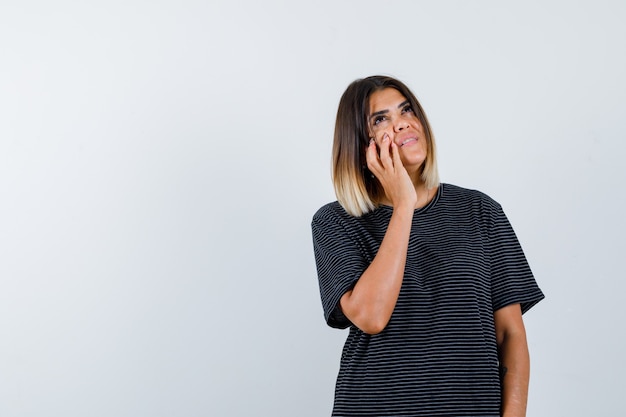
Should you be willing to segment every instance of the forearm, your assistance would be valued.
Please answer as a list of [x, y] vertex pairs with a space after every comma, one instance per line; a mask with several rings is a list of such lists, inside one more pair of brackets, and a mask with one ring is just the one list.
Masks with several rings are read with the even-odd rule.
[[530, 361], [525, 332], [518, 333], [505, 336], [500, 346], [500, 361], [503, 368], [504, 375], [502, 379], [502, 417], [524, 417], [526, 414], [530, 367]]
[[404, 274], [413, 213], [413, 207], [405, 206], [394, 208], [388, 227], [380, 247], [373, 261], [358, 280], [354, 288], [343, 296], [341, 300], [341, 307], [345, 315], [358, 327], [366, 333], [375, 334], [383, 330], [386, 326], [394, 310], [401, 287]]

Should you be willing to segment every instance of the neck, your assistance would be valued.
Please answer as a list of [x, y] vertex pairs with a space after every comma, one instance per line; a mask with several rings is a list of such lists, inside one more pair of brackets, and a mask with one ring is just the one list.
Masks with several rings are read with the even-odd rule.
[[434, 190], [426, 188], [425, 184], [422, 182], [415, 186], [417, 196], [417, 200], [415, 208], [421, 208], [427, 205], [432, 199], [434, 195]]

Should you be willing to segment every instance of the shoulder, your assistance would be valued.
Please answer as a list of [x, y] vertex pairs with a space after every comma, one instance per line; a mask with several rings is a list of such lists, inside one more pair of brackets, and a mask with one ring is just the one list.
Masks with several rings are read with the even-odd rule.
[[481, 191], [473, 189], [466, 188], [451, 184], [443, 183], [442, 186], [442, 197], [447, 200], [453, 203], [466, 205], [464, 204], [473, 205], [478, 204], [484, 208], [493, 209], [500, 209], [500, 204], [488, 195]]
[[379, 223], [386, 225], [380, 214], [378, 209], [373, 212], [367, 213], [359, 217], [354, 216], [350, 214], [341, 206], [339, 202], [335, 201], [322, 206], [314, 215], [311, 223], [314, 230], [340, 230], [349, 234], [358, 234], [364, 230], [368, 230], [372, 228], [376, 228]]
[[348, 222], [350, 216], [337, 201], [335, 201], [324, 205], [314, 213], [311, 224], [314, 230], [319, 229], [329, 229], [344, 228], [347, 220]]
[[337, 222], [344, 218], [349, 216], [348, 214], [337, 201], [334, 201], [324, 205], [316, 211], [312, 218], [312, 222], [315, 223], [333, 221]]
[[345, 211], [337, 201], [333, 201], [324, 205], [317, 210], [313, 217], [314, 219], [316, 218], [332, 216], [340, 214]]

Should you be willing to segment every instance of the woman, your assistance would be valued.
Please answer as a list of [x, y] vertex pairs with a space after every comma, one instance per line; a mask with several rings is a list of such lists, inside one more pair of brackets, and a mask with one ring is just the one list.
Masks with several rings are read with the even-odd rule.
[[324, 206], [314, 215], [312, 223], [313, 241], [323, 307], [327, 324], [335, 328], [351, 328], [343, 350], [335, 392], [333, 416], [525, 416], [529, 375], [529, 357], [522, 314], [543, 298], [514, 233], [499, 204], [482, 193], [438, 182], [434, 137], [424, 111], [414, 95], [403, 83], [390, 77], [374, 76], [352, 82], [341, 98], [337, 114], [333, 150], [333, 181], [338, 201]]

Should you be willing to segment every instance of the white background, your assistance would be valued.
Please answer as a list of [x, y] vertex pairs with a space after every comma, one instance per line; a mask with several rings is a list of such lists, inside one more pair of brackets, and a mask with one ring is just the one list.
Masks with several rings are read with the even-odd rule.
[[437, 137], [442, 181], [484, 191], [501, 203], [516, 230], [546, 299], [525, 315], [533, 363], [528, 416], [614, 416], [623, 410], [624, 340], [624, 167], [626, 131], [626, 4], [622, 1], [314, 1], [24, 1], [0, 2], [0, 415], [4, 417], [49, 416], [274, 416], [329, 416], [341, 347], [347, 333], [324, 326], [312, 251], [309, 220], [318, 207], [334, 199], [329, 173], [333, 124], [339, 97], [353, 79], [380, 73], [396, 76], [410, 86], [424, 105]]

